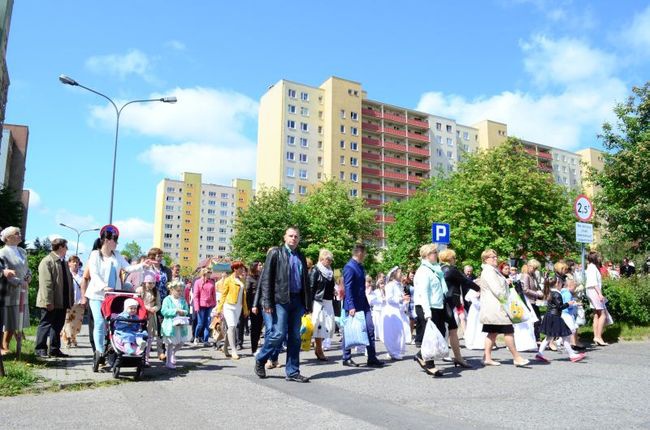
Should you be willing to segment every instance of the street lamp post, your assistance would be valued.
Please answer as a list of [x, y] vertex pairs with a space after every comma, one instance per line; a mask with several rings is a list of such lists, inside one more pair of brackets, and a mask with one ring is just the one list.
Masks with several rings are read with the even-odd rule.
[[177, 102], [177, 98], [172, 96], [152, 99], [141, 99], [129, 101], [118, 108], [117, 104], [109, 97], [102, 93], [78, 83], [78, 82], [66, 75], [60, 75], [59, 78], [60, 82], [67, 85], [76, 86], [83, 88], [108, 100], [115, 109], [116, 117], [116, 124], [113, 163], [112, 176], [111, 191], [109, 217], [109, 224], [112, 224], [114, 195], [116, 168], [116, 162], [118, 141], [120, 117], [123, 109], [130, 104], [152, 102], [175, 103]]
[[101, 228], [97, 228], [82, 230], [80, 231], [73, 227], [67, 225], [63, 223], [59, 223], [59, 225], [65, 227], [74, 231], [77, 235], [76, 247], [75, 251], [75, 255], [78, 256], [79, 252], [78, 247], [81, 234], [92, 231], [99, 231], [100, 229]]

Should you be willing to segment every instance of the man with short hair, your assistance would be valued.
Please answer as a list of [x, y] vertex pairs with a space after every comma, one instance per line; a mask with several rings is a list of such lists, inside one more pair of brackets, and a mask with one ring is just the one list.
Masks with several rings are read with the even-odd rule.
[[51, 246], [52, 251], [40, 261], [38, 269], [39, 275], [39, 286], [36, 303], [37, 308], [41, 308], [41, 319], [37, 330], [35, 350], [36, 355], [43, 358], [48, 357], [48, 337], [49, 339], [49, 356], [56, 357], [67, 357], [68, 355], [61, 352], [60, 348], [61, 344], [60, 334], [65, 322], [66, 311], [74, 304], [74, 290], [72, 276], [65, 258], [68, 249], [66, 239], [58, 238], [52, 241]]
[[261, 291], [261, 305], [267, 316], [271, 316], [272, 327], [269, 335], [265, 337], [264, 345], [257, 354], [255, 364], [255, 374], [262, 379], [266, 377], [265, 362], [277, 353], [277, 348], [281, 347], [283, 341], [287, 338], [286, 380], [304, 383], [310, 380], [299, 373], [299, 356], [301, 344], [300, 332], [302, 316], [311, 308], [311, 295], [308, 282], [307, 263], [303, 254], [297, 249], [300, 239], [299, 228], [291, 227], [285, 231], [283, 246], [273, 248], [268, 252], [259, 283]]
[[[353, 318], [356, 312], [363, 311], [366, 325], [369, 344], [366, 348], [368, 357], [367, 364], [370, 367], [381, 367], [385, 364], [377, 359], [375, 347], [375, 331], [370, 306], [365, 293], [365, 279], [366, 275], [363, 263], [366, 257], [366, 247], [362, 244], [356, 244], [353, 249], [352, 257], [343, 269], [343, 273], [345, 293], [343, 307], [346, 312], [346, 318]], [[341, 346], [343, 350], [342, 365], [352, 367], [358, 367], [359, 365], [351, 359], [351, 349], [345, 349], [345, 332], [344, 330]]]

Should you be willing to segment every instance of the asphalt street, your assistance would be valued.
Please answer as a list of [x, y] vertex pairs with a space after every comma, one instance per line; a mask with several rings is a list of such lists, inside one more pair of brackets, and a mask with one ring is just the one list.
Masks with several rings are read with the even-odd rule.
[[[178, 362], [185, 371], [167, 371], [156, 359], [142, 381], [125, 383], [112, 387], [21, 396], [0, 399], [0, 429], [51, 429], [67, 427], [160, 429], [192, 426], [196, 428], [273, 428], [328, 429], [349, 427], [357, 429], [384, 428], [418, 429], [499, 428], [650, 428], [650, 412], [647, 407], [650, 390], [648, 366], [650, 351], [650, 342], [628, 342], [589, 350], [583, 363], [571, 363], [565, 354], [548, 351], [549, 365], [533, 363], [526, 368], [515, 368], [505, 348], [500, 348], [493, 356], [504, 364], [499, 367], [481, 367], [481, 351], [462, 351], [476, 369], [462, 370], [444, 362], [440, 367], [446, 370], [445, 378], [433, 378], [423, 373], [412, 359], [416, 347], [410, 346], [408, 359], [389, 363], [382, 369], [342, 367], [338, 350], [328, 351], [329, 362], [317, 362], [312, 352], [301, 354], [301, 372], [312, 379], [307, 385], [284, 381], [284, 368], [268, 371], [269, 378], [260, 381], [253, 373], [253, 359], [250, 355], [233, 362], [212, 348], [186, 347]], [[88, 360], [69, 365], [68, 371], [83, 365], [83, 372], [92, 377], [108, 379], [110, 375], [88, 373]], [[358, 362], [365, 362], [364, 356], [357, 356]], [[378, 351], [384, 351], [382, 343], [378, 343]], [[85, 349], [78, 349], [75, 354], [83, 354]]]

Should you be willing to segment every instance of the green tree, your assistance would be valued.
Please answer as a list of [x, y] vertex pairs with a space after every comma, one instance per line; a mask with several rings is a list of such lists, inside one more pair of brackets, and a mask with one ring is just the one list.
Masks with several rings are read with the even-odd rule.
[[480, 264], [480, 253], [487, 248], [494, 248], [502, 257], [515, 256], [547, 255], [554, 259], [577, 248], [573, 242], [574, 222], [572, 211], [572, 196], [561, 186], [554, 183], [551, 176], [538, 170], [536, 159], [525, 152], [520, 141], [510, 137], [507, 142], [494, 149], [469, 155], [447, 179], [436, 179], [424, 184], [411, 200], [387, 207], [396, 214], [396, 222], [387, 228], [388, 248], [385, 257], [385, 266], [410, 264], [417, 261], [419, 246], [431, 241], [430, 230], [432, 221], [451, 224], [452, 233], [450, 246], [457, 251], [459, 261], [469, 261], [476, 265]]
[[127, 260], [138, 259], [143, 255], [143, 251], [138, 243], [134, 241], [132, 241], [125, 244], [123, 248], [120, 250], [120, 254], [126, 258]]
[[256, 261], [264, 261], [268, 249], [281, 244], [287, 227], [293, 225], [303, 228], [301, 215], [294, 204], [287, 189], [260, 189], [250, 204], [247, 210], [239, 210], [235, 223], [235, 231], [231, 241], [233, 249], [232, 254], [235, 258], [240, 258], [247, 262]]
[[649, 249], [650, 229], [650, 81], [643, 86], [632, 88], [632, 93], [625, 103], [619, 104], [613, 109], [618, 119], [615, 127], [609, 123], [604, 123], [600, 137], [606, 150], [613, 151], [604, 155], [604, 168], [601, 172], [591, 171], [590, 179], [600, 188], [595, 197], [595, 205], [599, 215], [606, 223], [607, 235], [613, 240], [623, 242], [633, 242], [635, 248], [645, 250]]
[[334, 255], [334, 268], [341, 268], [349, 260], [352, 247], [356, 242], [366, 242], [372, 238], [373, 231], [377, 228], [373, 211], [365, 207], [363, 200], [350, 195], [350, 188], [335, 180], [329, 180], [318, 185], [304, 200], [297, 204], [297, 208], [302, 214], [302, 219], [307, 220], [302, 232], [302, 245], [304, 253], [316, 263], [318, 259], [319, 249], [328, 248]]
[[20, 227], [22, 224], [22, 219], [24, 207], [17, 193], [13, 190], [3, 186], [0, 190], [0, 225], [3, 229], [8, 226], [16, 226]]

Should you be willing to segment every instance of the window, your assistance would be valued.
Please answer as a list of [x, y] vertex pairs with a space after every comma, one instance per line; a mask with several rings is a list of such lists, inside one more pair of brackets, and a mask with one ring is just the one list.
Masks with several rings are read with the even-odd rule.
[[220, 216], [224, 217], [228, 216], [228, 211], [226, 210], [220, 210]]
[[293, 184], [286, 184], [285, 187], [289, 192], [290, 194], [294, 194], [295, 185]]
[[291, 129], [295, 130], [296, 128], [295, 121], [293, 120], [288, 120], [287, 125], [289, 129]]
[[165, 228], [167, 229], [171, 229], [173, 228], [173, 224], [165, 224]]
[[350, 118], [354, 121], [358, 121], [358, 113], [356, 112], [350, 112]]
[[345, 156], [341, 155], [340, 158], [340, 163], [341, 165], [345, 165]]
[[227, 199], [229, 198], [229, 194], [227, 193], [221, 193], [221, 198], [223, 199]]
[[354, 151], [358, 151], [358, 143], [356, 142], [351, 142], [350, 145], [351, 150]]
[[214, 200], [209, 200], [208, 203], [208, 205], [213, 206], [217, 205], [216, 204], [216, 201]]
[[453, 146], [453, 139], [451, 138], [446, 138], [447, 145], [452, 146]]
[[286, 153], [286, 159], [289, 161], [295, 161], [295, 153], [290, 151]]
[[207, 218], [207, 223], [212, 224], [216, 223], [215, 222], [215, 218]]
[[323, 128], [322, 126], [318, 126], [318, 134], [322, 135], [323, 133]]
[[208, 209], [207, 212], [208, 215], [214, 215], [216, 214], [216, 210], [214, 209]]
[[323, 173], [319, 172], [317, 174], [317, 179], [320, 180], [321, 180], [322, 176], [322, 174]]
[[166, 201], [170, 201], [172, 202], [176, 199], [172, 196], [167, 196], [166, 199]]
[[438, 135], [436, 135], [435, 138], [436, 143], [438, 144], [442, 144], [442, 137]]
[[168, 220], [173, 220], [173, 215], [165, 215], [165, 219]]
[[225, 234], [227, 230], [226, 228], [219, 228], [219, 233], [223, 233]]
[[214, 236], [206, 236], [206, 241], [211, 242], [215, 241], [214, 240]]
[[436, 149], [436, 154], [438, 157], [442, 157], [443, 155], [443, 151], [439, 148]]
[[306, 107], [301, 107], [301, 115], [304, 116], [309, 116], [309, 109]]
[[167, 192], [170, 192], [171, 193], [175, 191], [176, 190], [172, 187], [167, 187]]
[[207, 227], [207, 232], [214, 232], [215, 228], [213, 227]]
[[358, 159], [355, 157], [351, 157], [350, 160], [350, 165], [353, 166], [358, 166]]
[[299, 154], [299, 158], [301, 163], [306, 163], [308, 162], [308, 158], [307, 154], [301, 154], [303, 153]]
[[440, 122], [436, 122], [436, 130], [441, 130], [442, 128], [442, 124]]
[[345, 110], [341, 109], [340, 112], [340, 117], [341, 119], [345, 119], [346, 115], [345, 117]]
[[318, 117], [319, 119], [323, 119], [323, 111], [319, 111], [318, 113]]
[[353, 182], [358, 182], [358, 174], [356, 173], [350, 173], [350, 180]]
[[295, 175], [295, 169], [292, 167], [287, 167], [286, 172], [286, 176], [289, 177], [294, 177]]
[[450, 125], [446, 125], [446, 130], [448, 133], [452, 133], [452, 126]]
[[170, 233], [165, 233], [164, 236], [166, 239], [170, 239], [172, 238], [172, 234]]
[[216, 197], [216, 192], [212, 191], [210, 191], [209, 193], [208, 191], [208, 196], [211, 197]]
[[358, 128], [356, 127], [352, 127], [350, 128], [351, 130], [351, 134], [354, 136], [358, 136]]
[[340, 143], [340, 147], [341, 149], [345, 149], [346, 145], [345, 144], [345, 140], [341, 140]]
[[228, 202], [226, 201], [222, 201], [221, 203], [221, 207], [228, 207]]
[[469, 140], [469, 132], [465, 132], [467, 131], [463, 132], [463, 139], [465, 140]]
[[340, 180], [344, 180], [345, 178], [345, 173], [344, 171], [340, 171], [339, 178]]
[[172, 205], [166, 205], [165, 208], [166, 211], [174, 211], [174, 206]]
[[353, 197], [357, 197], [358, 195], [358, 190], [356, 189], [351, 189], [350, 191], [350, 195]]
[[453, 155], [451, 151], [447, 151], [447, 157], [450, 159], [454, 158], [453, 157]]
[[318, 142], [318, 149], [323, 149], [323, 142], [324, 141], [320, 140]]
[[306, 138], [300, 138], [300, 146], [304, 148], [307, 148], [308, 146], [308, 139]]
[[305, 195], [307, 191], [307, 190], [306, 186], [301, 185], [297, 188], [299, 189], [299, 194], [301, 195]]
[[288, 97], [293, 98], [295, 99], [296, 97], [296, 90], [294, 89], [288, 89]]
[[289, 104], [288, 107], [288, 113], [293, 114], [297, 113], [296, 112], [296, 106], [291, 104]]
[[340, 132], [344, 134], [345, 134], [345, 125], [340, 125]]
[[292, 146], [295, 145], [295, 136], [288, 135], [287, 138], [287, 144]]
[[308, 101], [309, 99], [309, 94], [305, 92], [301, 92], [300, 97], [302, 101]]
[[309, 125], [306, 123], [301, 122], [300, 127], [302, 132], [308, 132], [309, 130]]
[[299, 175], [300, 179], [306, 180], [308, 178], [307, 171], [307, 170], [302, 169], [299, 171]]
[[225, 225], [227, 224], [227, 220], [223, 219], [221, 219], [219, 223], [221, 225]]
[[[317, 159], [318, 165], [321, 165], [321, 167], [323, 163], [322, 159], [322, 156], [318, 156]], [[320, 175], [319, 178], [320, 180]]]

